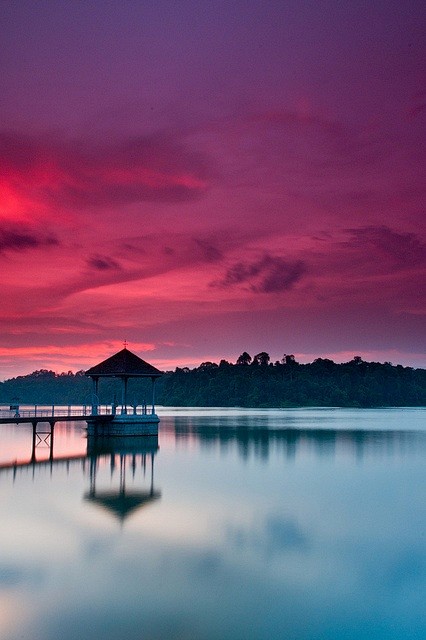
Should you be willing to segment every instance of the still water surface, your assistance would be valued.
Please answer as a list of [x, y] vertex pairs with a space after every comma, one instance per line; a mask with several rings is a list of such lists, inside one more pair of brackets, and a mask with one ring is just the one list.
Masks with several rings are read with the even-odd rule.
[[299, 640], [425, 639], [426, 633], [426, 409], [361, 410], [337, 409], [280, 410], [162, 409], [159, 438], [88, 442], [83, 423], [57, 423], [52, 453], [48, 436], [31, 452], [31, 426], [0, 425], [0, 637], [4, 640]]

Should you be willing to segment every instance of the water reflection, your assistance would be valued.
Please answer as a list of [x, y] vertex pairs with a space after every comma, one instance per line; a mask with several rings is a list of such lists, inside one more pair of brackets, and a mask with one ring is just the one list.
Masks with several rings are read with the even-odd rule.
[[231, 425], [226, 421], [210, 424], [206, 421], [199, 421], [186, 417], [176, 417], [172, 420], [165, 420], [161, 426], [162, 432], [172, 433], [178, 443], [198, 442], [201, 447], [206, 449], [218, 447], [223, 451], [235, 448], [244, 460], [252, 456], [267, 460], [271, 453], [277, 453], [290, 460], [294, 460], [299, 453], [304, 455], [308, 452], [316, 456], [334, 456], [338, 453], [351, 456], [361, 462], [365, 456], [400, 456], [413, 451], [426, 452], [426, 432], [402, 430], [370, 430], [323, 428], [270, 428], [253, 424]]
[[[65, 466], [69, 472], [71, 465], [79, 464], [85, 477], [88, 477], [89, 487], [83, 497], [87, 503], [101, 507], [123, 523], [128, 516], [140, 508], [160, 498], [161, 492], [154, 488], [154, 459], [159, 449], [158, 436], [124, 437], [110, 437], [106, 438], [90, 436], [87, 439], [87, 450], [85, 455], [55, 455], [53, 434], [47, 431], [45, 437], [36, 437], [33, 433], [30, 459], [0, 464], [0, 474], [12, 473], [14, 482], [20, 471], [30, 472], [35, 481], [37, 472], [49, 467], [51, 477], [53, 477], [55, 470]], [[149, 479], [146, 485], [147, 474]], [[40, 450], [42, 455], [39, 459]]]
[[[271, 428], [251, 418], [243, 421], [224, 416], [217, 418], [208, 417], [175, 416], [162, 418], [160, 437], [168, 439], [172, 436], [177, 448], [194, 444], [207, 451], [217, 449], [224, 453], [235, 450], [242, 459], [246, 460], [251, 457], [267, 460], [271, 454], [282, 456], [288, 460], [295, 460], [298, 456], [331, 457], [342, 455], [361, 461], [366, 457], [400, 457], [416, 452], [421, 455], [426, 452], [426, 431], [412, 430], [385, 430], [338, 428], [296, 428], [283, 426]], [[12, 471], [15, 477], [19, 467], [32, 468], [33, 476], [38, 465], [49, 466], [52, 472], [55, 465], [68, 465], [81, 460], [83, 471], [89, 466], [90, 486], [86, 499], [96, 504], [95, 495], [99, 495], [96, 477], [108, 467], [111, 479], [118, 477], [117, 492], [122, 495], [128, 490], [129, 472], [133, 480], [138, 466], [146, 476], [148, 456], [151, 461], [151, 474], [153, 478], [154, 459], [159, 449], [158, 436], [122, 437], [86, 437], [86, 446], [77, 453], [66, 454], [66, 445], [64, 453], [64, 434], [69, 432], [69, 426], [62, 429], [57, 425], [55, 441], [50, 430], [35, 432], [27, 440], [32, 443], [29, 457], [21, 456], [12, 462], [0, 463], [0, 471]], [[159, 497], [154, 490], [150, 496], [151, 488], [147, 494], [153, 499]], [[58, 452], [54, 450], [58, 443], [63, 445]]]
[[[88, 456], [90, 463], [90, 469], [89, 473], [90, 485], [89, 491], [85, 493], [84, 498], [87, 502], [98, 505], [118, 518], [121, 523], [132, 513], [138, 509], [160, 498], [161, 492], [154, 490], [154, 458], [158, 450], [158, 436], [143, 436], [145, 437], [94, 438], [88, 437]], [[150, 460], [150, 481], [148, 490], [135, 486], [135, 478], [139, 466], [145, 477], [148, 455]], [[110, 475], [110, 481], [113, 481], [118, 467], [118, 483], [110, 483], [106, 488], [98, 477], [100, 470], [105, 462], [109, 463]]]

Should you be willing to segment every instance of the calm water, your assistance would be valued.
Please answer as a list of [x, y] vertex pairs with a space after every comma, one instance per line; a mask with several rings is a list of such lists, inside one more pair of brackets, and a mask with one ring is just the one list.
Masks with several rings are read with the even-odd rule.
[[426, 410], [412, 409], [377, 410], [215, 410], [163, 409], [158, 440], [137, 439], [88, 443], [81, 423], [57, 423], [52, 453], [48, 436], [33, 451], [29, 426], [0, 425], [0, 637], [4, 640], [239, 640], [310, 639], [314, 640], [409, 639], [426, 637]]

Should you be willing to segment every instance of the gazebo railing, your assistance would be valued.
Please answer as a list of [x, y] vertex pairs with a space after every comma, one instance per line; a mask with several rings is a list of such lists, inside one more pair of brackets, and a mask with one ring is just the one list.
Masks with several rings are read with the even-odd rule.
[[125, 414], [130, 415], [149, 415], [155, 413], [155, 409], [154, 406], [144, 403], [142, 404], [128, 405], [125, 407], [118, 405], [115, 409], [115, 415], [121, 415]]

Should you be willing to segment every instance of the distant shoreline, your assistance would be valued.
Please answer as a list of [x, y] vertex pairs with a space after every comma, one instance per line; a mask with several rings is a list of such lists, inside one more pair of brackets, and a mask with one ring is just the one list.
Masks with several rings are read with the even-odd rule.
[[[265, 357], [263, 362], [249, 362], [232, 364], [223, 360], [219, 363], [205, 362], [195, 369], [179, 368], [160, 377], [156, 383], [156, 400], [158, 405], [188, 407], [269, 408], [297, 408], [320, 407], [359, 408], [426, 407], [426, 370], [387, 363], [365, 362], [359, 356], [347, 363], [337, 364], [330, 360], [320, 358], [309, 364], [298, 364], [291, 355], [285, 360], [271, 364]], [[0, 403], [43, 404], [90, 404], [92, 393], [90, 381], [83, 372], [60, 374], [46, 370], [39, 370], [25, 376], [10, 379], [0, 384]], [[120, 402], [121, 396], [120, 380], [116, 378], [102, 380], [99, 391], [99, 402], [104, 403]], [[149, 381], [134, 380], [129, 380], [128, 391], [128, 404], [140, 404], [150, 396]]]

